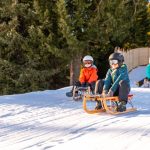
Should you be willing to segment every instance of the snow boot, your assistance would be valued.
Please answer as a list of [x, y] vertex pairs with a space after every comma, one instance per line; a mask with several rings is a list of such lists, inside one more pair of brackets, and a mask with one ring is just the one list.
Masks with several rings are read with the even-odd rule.
[[144, 80], [144, 86], [145, 88], [149, 88], [150, 86], [150, 82], [146, 77]]
[[96, 105], [95, 110], [98, 110], [102, 108], [102, 106], [101, 101], [95, 101], [97, 102]]
[[68, 97], [72, 97], [73, 95], [73, 91], [69, 91], [71, 92], [67, 92], [66, 95]]
[[120, 102], [119, 102], [117, 107], [117, 111], [120, 112], [126, 111], [126, 101], [122, 101]]

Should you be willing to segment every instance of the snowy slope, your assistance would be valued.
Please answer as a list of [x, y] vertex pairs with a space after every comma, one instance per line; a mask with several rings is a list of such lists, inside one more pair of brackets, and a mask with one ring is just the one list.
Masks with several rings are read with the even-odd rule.
[[139, 80], [145, 76], [145, 67], [139, 67], [130, 72], [130, 76], [132, 88], [131, 94], [132, 92], [134, 94], [134, 98], [133, 103], [138, 109], [138, 111], [133, 113], [116, 116], [105, 114], [100, 114], [92, 115], [85, 113], [82, 107], [82, 102], [76, 102], [69, 98], [65, 96], [65, 92], [70, 90], [70, 87], [65, 88], [57, 90], [50, 90], [39, 92], [35, 92], [17, 95], [10, 95], [0, 96], [0, 150], [70, 150], [78, 149], [95, 150], [107, 150], [111, 149], [120, 150], [142, 150], [140, 149], [149, 150], [150, 148], [150, 89], [143, 88], [139, 88], [135, 86], [135, 82]]

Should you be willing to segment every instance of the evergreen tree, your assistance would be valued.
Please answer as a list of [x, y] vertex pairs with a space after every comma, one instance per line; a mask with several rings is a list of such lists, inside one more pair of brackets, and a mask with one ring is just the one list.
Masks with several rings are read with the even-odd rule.
[[[87, 32], [89, 16], [89, 14], [91, 3], [90, 1], [80, 0], [82, 1], [74, 0], [60, 0], [59, 2], [58, 0], [59, 11], [60, 17], [61, 15], [61, 21], [63, 18], [63, 20], [61, 24], [61, 27], [64, 22], [65, 19], [65, 26], [63, 26], [62, 30], [68, 42], [70, 50], [71, 49], [72, 49], [71, 54], [72, 52], [72, 60], [70, 64], [70, 84], [72, 85], [78, 78], [80, 71], [81, 64], [81, 60], [85, 52], [88, 53], [87, 50], [88, 41]], [[66, 29], [65, 32], [64, 33], [64, 29]], [[66, 31], [70, 31], [68, 32], [66, 32]], [[67, 37], [66, 34], [67, 33]]]
[[71, 69], [72, 79], [70, 83], [72, 84], [77, 79], [80, 68], [80, 60], [82, 56], [90, 54], [94, 57], [96, 65], [100, 71], [98, 77], [103, 78], [109, 65], [107, 61], [109, 54], [113, 52], [116, 46], [127, 49], [134, 48], [141, 46], [146, 46], [149, 40], [148, 34], [150, 22], [149, 14], [147, 10], [147, 0], [104, 0], [56, 0], [58, 1], [53, 0], [49, 1], [45, 0], [1, 0], [0, 3], [1, 8], [0, 11], [0, 94], [22, 93], [36, 90], [53, 89], [67, 85], [69, 82], [69, 66]]
[[148, 9], [147, 4], [148, 4], [147, 0], [140, 0], [135, 3], [133, 3], [134, 7], [134, 12], [132, 21], [132, 25], [130, 29], [130, 35], [129, 39], [130, 47], [136, 48], [135, 47], [147, 46], [147, 45], [149, 38], [147, 34], [148, 30], [149, 32], [150, 24], [150, 19], [148, 15]]
[[67, 66], [68, 62], [70, 59], [67, 54], [69, 53], [68, 45], [66, 39], [60, 31], [58, 23], [58, 18], [56, 2], [54, 1], [50, 1], [36, 0], [32, 1], [22, 0], [14, 1], [8, 0], [4, 1], [1, 2], [1, 15], [0, 21], [1, 25], [0, 40], [0, 68], [1, 94], [19, 93], [37, 90], [56, 88], [60, 87], [62, 85], [64, 86], [67, 80], [66, 75], [68, 71]]
[[[108, 0], [103, 1], [99, 0], [100, 1], [93, 1], [92, 8], [94, 9], [93, 12], [92, 16], [89, 22], [89, 28], [88, 33], [90, 38], [89, 39], [89, 48], [94, 56], [96, 60], [98, 68], [102, 69], [102, 71], [100, 71], [99, 77], [102, 78], [104, 77], [108, 67], [108, 61], [107, 61], [109, 54], [113, 52], [116, 46], [118, 46], [125, 49], [129, 49], [144, 45], [148, 42], [147, 36], [146, 34], [149, 27], [149, 19], [147, 16], [147, 11], [146, 6], [147, 2], [144, 0], [137, 1], [129, 0], [118, 0], [114, 1]], [[138, 20], [137, 16], [142, 19]]]
[[1, 3], [0, 29], [1, 30], [0, 35], [0, 83], [1, 81], [0, 88], [0, 93], [3, 94], [8, 94], [13, 93], [18, 91], [16, 88], [17, 83], [18, 79], [23, 67], [27, 61], [28, 57], [24, 54], [27, 52], [25, 38], [22, 36], [23, 32], [22, 33], [18, 33], [19, 28], [21, 27], [20, 24], [19, 15], [16, 14], [20, 14], [20, 9], [22, 9], [22, 13], [26, 13], [23, 11], [29, 6], [27, 5], [20, 5], [20, 2], [16, 3], [16, 1], [6, 0], [7, 1], [2, 0]]

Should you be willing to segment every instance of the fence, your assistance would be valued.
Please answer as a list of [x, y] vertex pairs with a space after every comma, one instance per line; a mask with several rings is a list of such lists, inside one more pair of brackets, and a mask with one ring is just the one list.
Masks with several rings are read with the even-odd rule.
[[125, 63], [127, 64], [128, 68], [129, 72], [130, 71], [134, 68], [138, 66], [145, 65], [147, 65], [149, 63], [150, 53], [150, 48], [148, 47], [144, 48], [140, 48], [132, 49], [126, 52], [125, 51], [121, 51], [117, 49], [116, 51], [122, 53], [125, 59]]

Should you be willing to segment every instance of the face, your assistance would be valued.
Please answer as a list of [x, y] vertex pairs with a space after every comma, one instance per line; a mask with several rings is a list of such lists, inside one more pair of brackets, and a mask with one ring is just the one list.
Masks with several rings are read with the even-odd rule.
[[84, 67], [88, 68], [92, 66], [92, 61], [85, 61], [83, 62], [84, 66]]
[[118, 60], [110, 60], [109, 63], [112, 69], [115, 69], [119, 67], [118, 62]]

